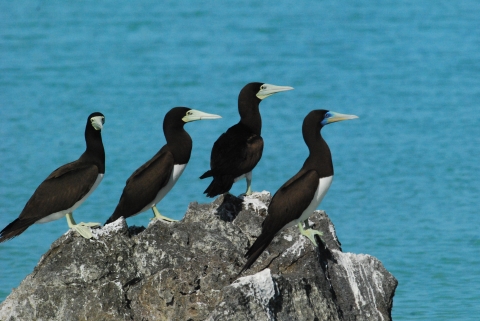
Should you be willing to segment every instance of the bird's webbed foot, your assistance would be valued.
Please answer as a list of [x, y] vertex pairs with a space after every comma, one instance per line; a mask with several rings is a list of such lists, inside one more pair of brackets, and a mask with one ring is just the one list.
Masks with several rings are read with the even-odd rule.
[[66, 216], [67, 221], [69, 228], [77, 232], [83, 237], [87, 239], [89, 239], [93, 237], [90, 227], [99, 226], [100, 226], [100, 223], [96, 223], [90, 222], [92, 223], [87, 223], [81, 222], [77, 224], [74, 219], [72, 213], [67, 213]]
[[308, 221], [307, 219], [305, 223], [306, 225], [306, 229], [303, 228], [303, 222], [298, 223], [298, 227], [301, 234], [307, 237], [314, 245], [316, 247], [318, 246], [317, 242], [315, 240], [315, 235], [318, 235], [321, 239], [321, 236], [324, 234], [321, 232], [310, 228]]
[[153, 214], [154, 212], [154, 217], [150, 219], [153, 220], [158, 219], [163, 220], [169, 222], [174, 222], [179, 221], [162, 215], [158, 210], [156, 206], [154, 205], [152, 208]]

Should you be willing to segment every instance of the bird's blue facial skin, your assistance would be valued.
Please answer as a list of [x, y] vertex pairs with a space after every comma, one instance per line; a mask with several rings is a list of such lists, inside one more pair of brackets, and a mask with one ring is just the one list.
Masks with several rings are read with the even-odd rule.
[[325, 118], [321, 121], [321, 125], [324, 126], [328, 124], [328, 122], [329, 124], [328, 119], [333, 116], [330, 112], [327, 112], [324, 117]]

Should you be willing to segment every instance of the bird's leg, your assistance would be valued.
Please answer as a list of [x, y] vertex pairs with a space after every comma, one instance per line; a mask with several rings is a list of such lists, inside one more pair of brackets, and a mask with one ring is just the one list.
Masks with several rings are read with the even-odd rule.
[[246, 185], [248, 186], [246, 191], [245, 195], [248, 196], [252, 194], [251, 186], [250, 184]]
[[82, 236], [87, 239], [89, 239], [93, 236], [90, 229], [90, 226], [97, 226], [101, 224], [97, 223], [86, 223], [80, 222], [82, 223], [77, 224], [74, 219], [72, 213], [67, 213], [66, 216], [67, 222], [69, 227], [77, 232]]
[[303, 226], [303, 222], [299, 222], [298, 225], [298, 226], [300, 233], [310, 239], [310, 240], [316, 247], [318, 246], [315, 240], [315, 237], [313, 236], [318, 235], [320, 238], [323, 234], [323, 233], [319, 231], [310, 228], [310, 227], [308, 223], [308, 219], [307, 218], [306, 227], [308, 228], [304, 229]]
[[251, 184], [252, 180], [252, 172], [250, 172], [245, 175], [247, 184], [247, 189], [245, 195], [247, 196], [252, 194]]
[[304, 221], [305, 229], [306, 230], [310, 229], [310, 227], [308, 218]]
[[154, 217], [150, 220], [159, 219], [163, 220], [165, 221], [172, 222], [179, 221], [174, 219], [173, 219], [163, 216], [158, 210], [155, 204], [152, 208], [153, 214], [154, 212]]

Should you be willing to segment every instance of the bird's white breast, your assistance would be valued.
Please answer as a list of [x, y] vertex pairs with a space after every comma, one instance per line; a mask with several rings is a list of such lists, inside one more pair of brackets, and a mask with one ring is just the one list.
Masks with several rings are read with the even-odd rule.
[[83, 198], [78, 201], [71, 207], [67, 209], [54, 213], [51, 214], [35, 222], [35, 224], [40, 223], [45, 223], [62, 218], [64, 216], [68, 213], [71, 213], [81, 205], [93, 192], [98, 186], [102, 180], [104, 176], [104, 174], [99, 174], [96, 180], [90, 190]]
[[162, 200], [166, 195], [173, 187], [179, 178], [182, 174], [187, 164], [177, 164], [179, 165], [174, 165], [174, 167], [169, 179], [169, 180], [166, 185], [162, 188], [160, 190], [157, 194], [154, 200], [142, 209], [139, 213], [145, 211], [149, 209]]
[[312, 200], [308, 207], [304, 210], [299, 218], [286, 225], [285, 228], [292, 226], [304, 221], [312, 215], [312, 214], [317, 208], [323, 199], [331, 185], [333, 178], [333, 174], [332, 176], [321, 178], [319, 179], [319, 183]]
[[235, 183], [240, 180], [244, 178], [248, 179], [246, 180], [251, 180], [252, 178], [252, 171], [249, 172], [245, 174], [243, 174], [238, 177], [234, 178], [234, 183]]

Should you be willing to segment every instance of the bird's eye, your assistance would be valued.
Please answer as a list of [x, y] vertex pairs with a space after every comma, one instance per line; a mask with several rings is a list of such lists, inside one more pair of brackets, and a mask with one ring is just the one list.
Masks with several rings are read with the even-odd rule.
[[267, 88], [266, 85], [262, 85], [261, 88], [263, 90]]
[[106, 123], [105, 122], [105, 117], [102, 117], [102, 124]]
[[190, 110], [189, 112], [188, 110], [187, 115], [192, 115], [193, 114]]

